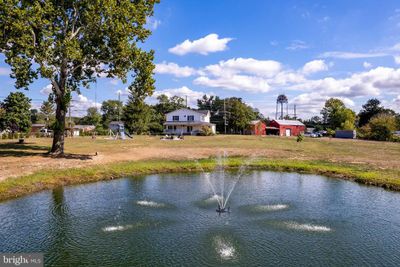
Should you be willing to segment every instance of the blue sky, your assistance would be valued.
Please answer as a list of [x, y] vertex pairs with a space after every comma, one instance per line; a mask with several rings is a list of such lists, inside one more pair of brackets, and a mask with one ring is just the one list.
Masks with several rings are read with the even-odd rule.
[[[330, 97], [339, 97], [351, 108], [358, 112], [362, 104], [372, 96], [381, 100], [385, 106], [400, 111], [400, 1], [381, 1], [243, 1], [239, 0], [231, 1], [192, 1], [162, 0], [155, 8], [155, 16], [149, 20], [148, 27], [153, 28], [153, 34], [142, 47], [156, 50], [156, 96], [162, 93], [173, 95], [188, 96], [190, 106], [195, 104], [195, 99], [204, 94], [215, 94], [224, 97], [237, 96], [258, 109], [266, 116], [274, 117], [276, 96], [282, 92], [289, 97], [289, 108], [296, 104], [299, 115], [304, 118], [319, 114], [324, 101]], [[117, 98], [117, 90], [122, 91], [122, 99], [126, 99], [126, 85], [116, 80], [100, 79], [95, 90], [95, 84], [90, 91], [83, 88], [81, 96], [74, 95], [74, 113], [83, 113], [86, 108], [95, 105], [95, 94], [99, 103], [105, 99]], [[33, 104], [37, 106], [47, 96], [44, 89], [50, 83], [45, 80], [37, 80], [26, 94], [33, 99]], [[3, 62], [4, 58], [0, 58], [0, 97], [6, 96], [13, 88], [13, 82], [8, 76], [8, 66]]]

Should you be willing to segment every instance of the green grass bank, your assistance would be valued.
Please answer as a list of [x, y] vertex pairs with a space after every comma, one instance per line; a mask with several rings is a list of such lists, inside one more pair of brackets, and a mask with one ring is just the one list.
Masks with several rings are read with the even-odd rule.
[[[87, 183], [105, 180], [110, 180], [123, 177], [137, 176], [146, 174], [163, 173], [212, 171], [216, 167], [216, 162], [215, 158], [208, 158], [196, 161], [190, 160], [154, 160], [132, 161], [119, 162], [101, 165], [95, 165], [83, 168], [53, 169], [48, 170], [44, 169], [28, 175], [6, 179], [0, 182], [0, 201], [19, 197], [44, 190], [52, 189], [61, 186]], [[249, 162], [248, 158], [244, 157], [232, 157], [227, 160], [226, 164], [226, 168], [231, 169], [236, 169], [244, 164], [248, 165], [249, 169], [258, 169], [275, 171], [294, 172], [325, 175], [325, 176], [351, 180], [359, 183], [383, 187], [387, 189], [400, 191], [400, 171], [387, 169], [381, 170], [364, 165], [337, 163], [322, 161], [272, 159], [260, 158]]]

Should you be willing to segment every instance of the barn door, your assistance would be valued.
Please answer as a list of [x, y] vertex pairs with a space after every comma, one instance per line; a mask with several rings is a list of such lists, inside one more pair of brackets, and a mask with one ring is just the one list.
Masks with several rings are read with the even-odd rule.
[[291, 136], [291, 129], [285, 129], [285, 135], [287, 136]]

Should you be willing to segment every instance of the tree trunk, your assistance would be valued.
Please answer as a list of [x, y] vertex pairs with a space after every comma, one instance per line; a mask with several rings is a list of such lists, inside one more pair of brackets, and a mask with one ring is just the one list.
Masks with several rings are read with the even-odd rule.
[[52, 146], [51, 151], [50, 153], [56, 155], [60, 155], [64, 154], [64, 147], [65, 125], [66, 113], [67, 109], [66, 106], [62, 99], [58, 96], [56, 98], [56, 121], [55, 126], [53, 130], [53, 142]]

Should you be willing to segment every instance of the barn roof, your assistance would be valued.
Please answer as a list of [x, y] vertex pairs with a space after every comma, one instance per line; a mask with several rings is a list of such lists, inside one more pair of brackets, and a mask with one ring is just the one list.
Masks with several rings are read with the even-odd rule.
[[278, 124], [283, 125], [289, 125], [302, 126], [306, 126], [303, 123], [297, 120], [273, 120], [276, 121]]

